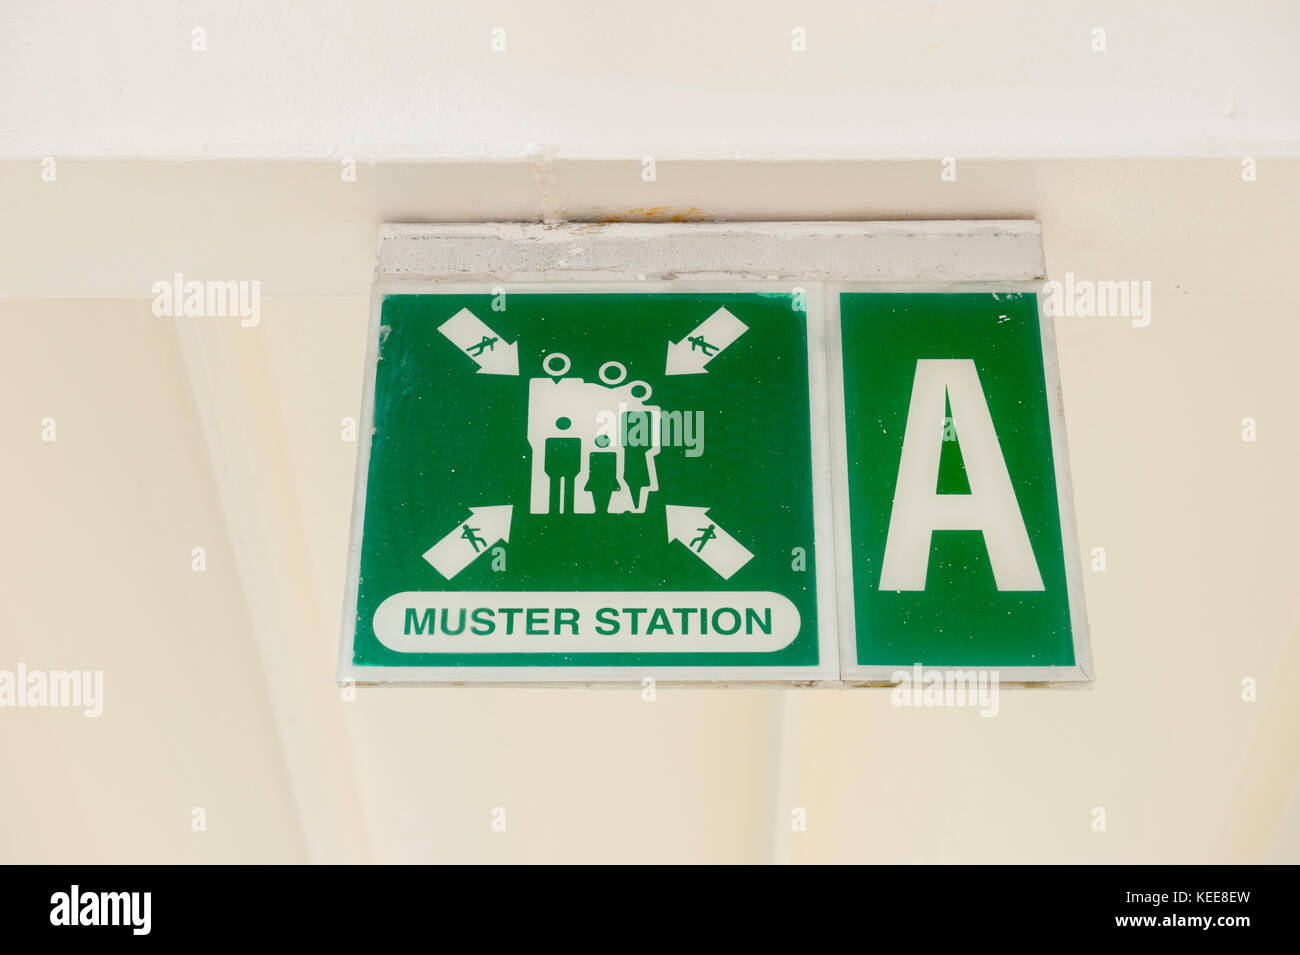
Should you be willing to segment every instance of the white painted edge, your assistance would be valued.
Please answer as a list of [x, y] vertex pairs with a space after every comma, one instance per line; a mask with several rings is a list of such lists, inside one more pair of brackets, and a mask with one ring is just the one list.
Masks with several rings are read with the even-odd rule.
[[768, 821], [763, 833], [762, 860], [765, 864], [790, 865], [796, 862], [796, 844], [799, 840], [798, 833], [791, 829], [791, 811], [801, 805], [799, 785], [803, 777], [804, 736], [806, 696], [800, 692], [788, 691], [774, 694], [774, 699], [766, 768], [764, 816]]
[[[251, 423], [261, 412], [241, 370], [236, 340], [255, 332], [229, 323], [181, 317], [171, 322], [195, 405], [237, 577], [266, 690], [281, 758], [305, 850], [312, 862], [366, 861], [370, 849], [362, 842], [338, 843], [338, 833], [364, 833], [364, 822], [355, 790], [351, 751], [336, 748], [324, 760], [325, 749], [309, 742], [323, 733], [347, 742], [342, 711], [318, 712], [312, 683], [302, 664], [303, 647], [292, 642], [289, 622], [298, 611], [285, 602], [284, 531], [267, 489], [265, 470], [250, 433]], [[312, 791], [330, 778], [344, 780], [339, 799], [322, 799]], [[313, 712], [310, 722], [301, 717]]]
[[[818, 663], [812, 666], [627, 667], [432, 667], [426, 666], [392, 667], [360, 666], [353, 664], [366, 491], [372, 443], [375, 389], [383, 298], [395, 294], [489, 294], [503, 283], [477, 284], [381, 279], [375, 283], [368, 334], [360, 430], [337, 676], [340, 685], [398, 684], [436, 686], [487, 685], [571, 686], [576, 685], [638, 685], [647, 677], [662, 685], [743, 685], [747, 686], [838, 685], [840, 673], [833, 584], [835, 562], [832, 547], [831, 507], [823, 323], [811, 317], [823, 314], [819, 288], [807, 288], [807, 353], [809, 384], [812, 489], [814, 509], [814, 572], [816, 576]], [[509, 294], [532, 294], [694, 292], [756, 292], [791, 291], [792, 284], [748, 282], [622, 282], [599, 283], [569, 282], [550, 284], [511, 283], [506, 287]]]
[[[849, 528], [850, 515], [840, 300], [840, 292], [909, 292], [928, 293], [1017, 292], [1035, 294], [1038, 305], [1041, 342], [1062, 541], [1075, 664], [1070, 667], [997, 666], [1000, 684], [1091, 685], [1095, 678], [1090, 642], [1074, 504], [1053, 318], [1045, 308], [1040, 283], [1005, 282], [997, 283], [960, 283], [934, 286], [861, 283], [841, 283], [826, 289], [827, 350], [833, 422], [831, 441], [834, 471], [832, 478], [836, 527]], [[836, 534], [837, 583], [842, 681], [847, 685], [893, 685], [893, 675], [918, 661], [887, 665], [859, 665], [857, 659], [856, 626], [851, 533]], [[942, 660], [922, 661], [927, 668], [946, 668]]]
[[[659, 168], [671, 163], [759, 163], [770, 164], [844, 162], [939, 163], [947, 156], [966, 162], [1098, 161], [1239, 159], [1244, 156], [1271, 159], [1292, 159], [1300, 156], [1300, 135], [1293, 120], [1263, 121], [1243, 128], [1238, 117], [1233, 130], [1221, 125], [1207, 130], [1199, 121], [1196, 135], [1176, 134], [1085, 137], [1074, 134], [1011, 141], [1005, 136], [986, 139], [942, 140], [921, 143], [896, 139], [798, 142], [771, 140], [698, 144], [656, 151]], [[634, 145], [591, 141], [573, 143], [409, 142], [346, 140], [324, 137], [316, 141], [267, 141], [245, 137], [220, 140], [165, 140], [160, 142], [89, 140], [83, 137], [18, 143], [0, 142], [0, 162], [39, 162], [46, 156], [78, 161], [185, 162], [262, 161], [336, 164], [347, 157], [368, 164], [558, 163], [640, 163], [641, 154]]]

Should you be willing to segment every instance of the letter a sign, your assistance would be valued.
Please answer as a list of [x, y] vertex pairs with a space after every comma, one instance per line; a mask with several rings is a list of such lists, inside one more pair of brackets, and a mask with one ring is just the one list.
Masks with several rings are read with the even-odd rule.
[[[895, 683], [917, 667], [988, 671], [1004, 683], [1072, 683], [1092, 680], [1053, 328], [1028, 277], [1042, 274], [1036, 223], [802, 225], [546, 229], [521, 226], [393, 226], [383, 235], [370, 330], [339, 677], [365, 683], [681, 683], [845, 686]], [[962, 276], [965, 253], [976, 275], [1005, 260], [1006, 282]], [[958, 281], [935, 286], [915, 278], [955, 272]]]
[[1077, 552], [1064, 463], [1065, 437], [1057, 406], [1057, 379], [1050, 319], [1040, 317], [1036, 295], [1021, 292], [921, 293], [842, 291], [832, 332], [842, 360], [834, 366], [843, 401], [831, 403], [843, 416], [833, 436], [842, 454], [841, 490], [849, 521], [837, 524], [837, 544], [848, 581], [841, 575], [842, 670], [846, 680], [890, 680], [893, 674], [921, 662], [924, 666], [999, 670], [1004, 681], [1067, 681], [1087, 679], [1090, 674]]

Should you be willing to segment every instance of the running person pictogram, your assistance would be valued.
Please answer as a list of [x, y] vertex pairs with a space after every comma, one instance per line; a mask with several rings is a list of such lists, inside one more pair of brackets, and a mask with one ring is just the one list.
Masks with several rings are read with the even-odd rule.
[[473, 357], [477, 357], [482, 354], [484, 350], [493, 350], [498, 338], [484, 335], [480, 341], [470, 346], [466, 349], [466, 353]]
[[467, 523], [462, 529], [461, 538], [469, 541], [475, 552], [478, 553], [482, 547], [486, 546], [486, 541], [477, 535], [478, 528], [469, 527]]
[[715, 529], [716, 525], [711, 524], [704, 528], [696, 528], [701, 532], [699, 536], [691, 540], [688, 546], [694, 548], [697, 553], [701, 553], [705, 545], [711, 540], [715, 539], [717, 535]]
[[710, 356], [717, 353], [719, 350], [718, 346], [710, 344], [702, 335], [696, 335], [688, 337], [691, 347], [691, 351], [699, 350], [706, 356]]

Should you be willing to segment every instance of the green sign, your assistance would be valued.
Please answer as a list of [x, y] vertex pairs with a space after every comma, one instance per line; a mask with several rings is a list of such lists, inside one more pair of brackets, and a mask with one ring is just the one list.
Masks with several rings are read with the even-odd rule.
[[915, 664], [1012, 670], [1003, 679], [1041, 680], [1090, 678], [1073, 532], [1066, 547], [1063, 517], [1070, 519], [1063, 433], [1056, 408], [1055, 349], [1042, 336], [1052, 325], [1041, 320], [1033, 293], [901, 293], [843, 291], [838, 298], [838, 327], [843, 389], [842, 446], [849, 521], [837, 520], [841, 556], [851, 567], [851, 593], [841, 593], [845, 677], [884, 679]]
[[821, 391], [821, 350], [811, 349], [803, 293], [782, 292], [716, 293], [501, 292], [386, 295], [372, 335], [372, 361], [354, 533], [354, 569], [342, 672], [354, 680], [529, 680], [636, 679], [646, 674], [686, 679], [835, 679], [834, 602], [819, 609], [817, 594], [823, 571], [815, 528], [813, 414]]
[[1087, 681], [1091, 674], [1051, 321], [1042, 317], [1034, 293], [1008, 286], [896, 292], [850, 284], [805, 286], [663, 284], [644, 290], [596, 284], [485, 290], [402, 283], [378, 298], [372, 325], [341, 675], [362, 682], [556, 682], [670, 680], [769, 682], [891, 682], [915, 667], [996, 670], [1003, 682]]

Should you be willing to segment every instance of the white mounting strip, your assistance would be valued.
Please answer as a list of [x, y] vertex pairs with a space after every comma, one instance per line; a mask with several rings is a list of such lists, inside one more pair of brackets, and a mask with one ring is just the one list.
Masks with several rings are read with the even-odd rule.
[[537, 225], [512, 223], [482, 224], [389, 224], [380, 227], [376, 278], [470, 282], [483, 281], [620, 281], [694, 279], [907, 282], [1028, 281], [1046, 278], [1039, 222], [1026, 220], [974, 220], [970, 221], [928, 221]]

